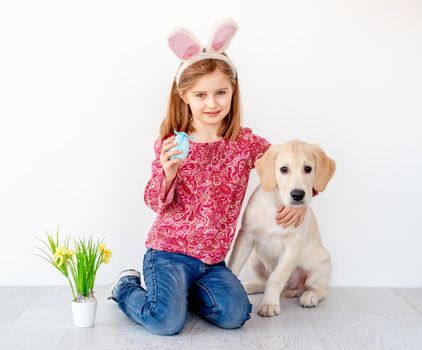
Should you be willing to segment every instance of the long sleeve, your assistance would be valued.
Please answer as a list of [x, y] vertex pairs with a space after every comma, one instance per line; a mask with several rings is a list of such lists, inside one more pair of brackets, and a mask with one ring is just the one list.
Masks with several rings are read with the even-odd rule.
[[163, 140], [157, 139], [154, 145], [154, 149], [156, 158], [152, 161], [152, 175], [146, 186], [144, 193], [144, 200], [147, 206], [159, 214], [171, 203], [174, 197], [175, 192], [175, 188], [176, 178], [173, 182], [166, 196], [166, 185], [164, 172], [160, 160], [160, 156]]
[[252, 170], [255, 166], [255, 162], [260, 158], [261, 158], [271, 145], [267, 140], [259, 136], [252, 133], [251, 129], [245, 127], [245, 131], [249, 145], [251, 158], [250, 156], [250, 167]]

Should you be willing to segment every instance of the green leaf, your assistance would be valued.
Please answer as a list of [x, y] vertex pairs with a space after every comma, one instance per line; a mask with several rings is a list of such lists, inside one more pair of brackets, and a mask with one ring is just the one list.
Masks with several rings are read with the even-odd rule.
[[41, 239], [37, 237], [34, 237], [41, 242], [54, 254], [55, 253], [51, 250], [51, 246], [49, 246], [46, 242]]

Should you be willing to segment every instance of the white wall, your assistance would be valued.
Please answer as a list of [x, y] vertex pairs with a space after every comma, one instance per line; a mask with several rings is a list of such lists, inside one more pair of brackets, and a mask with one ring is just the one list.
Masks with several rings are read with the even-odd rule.
[[[244, 124], [275, 144], [294, 138], [320, 144], [337, 162], [337, 173], [325, 192], [311, 203], [317, 214], [324, 243], [332, 254], [334, 268], [332, 284], [339, 286], [422, 286], [421, 253], [422, 240], [420, 207], [422, 170], [421, 149], [422, 83], [422, 4], [419, 0], [373, 1], [364, 0], [322, 1], [219, 1], [202, 2], [190, 1], [11, 1], [0, 4], [0, 232], [1, 236], [0, 285], [66, 284], [65, 280], [42, 260], [30, 254], [45, 230], [54, 233], [59, 223], [63, 234], [104, 236], [115, 254], [110, 263], [100, 269], [97, 284], [108, 284], [121, 269], [139, 266], [145, 249], [144, 242], [155, 215], [143, 202], [143, 190], [149, 177], [153, 150], [152, 146], [165, 110], [171, 81], [179, 63], [167, 46], [166, 38], [172, 28], [186, 26], [205, 42], [215, 21], [225, 17], [234, 17], [241, 26], [228, 51], [238, 68], [243, 101]], [[253, 172], [248, 193], [258, 183]]]

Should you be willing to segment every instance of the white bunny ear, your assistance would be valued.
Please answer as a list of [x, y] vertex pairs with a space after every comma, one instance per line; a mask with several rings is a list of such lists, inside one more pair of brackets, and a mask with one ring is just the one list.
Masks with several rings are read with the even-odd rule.
[[202, 52], [202, 45], [196, 37], [191, 33], [184, 28], [180, 28], [175, 30], [168, 39], [168, 43], [171, 49], [180, 59], [185, 60], [189, 59], [193, 56]]
[[234, 20], [230, 19], [226, 19], [217, 23], [212, 33], [210, 42], [207, 48], [207, 52], [224, 52], [230, 43], [233, 37], [238, 29], [238, 25]]

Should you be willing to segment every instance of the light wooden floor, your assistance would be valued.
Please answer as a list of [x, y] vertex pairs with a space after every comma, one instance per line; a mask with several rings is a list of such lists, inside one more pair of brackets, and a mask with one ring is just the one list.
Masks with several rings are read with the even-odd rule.
[[223, 330], [212, 325], [194, 315], [190, 315], [187, 323], [181, 334], [169, 337], [157, 336], [150, 333], [141, 326], [131, 322], [123, 315], [114, 302], [105, 300], [108, 287], [97, 287], [98, 306], [95, 328], [75, 328], [72, 320], [69, 290], [65, 287], [0, 287], [0, 350], [37, 349], [76, 349], [80, 350], [89, 349], [184, 349], [204, 350], [213, 349], [223, 350], [236, 349], [304, 349], [316, 350], [341, 349], [400, 349], [422, 349], [422, 289], [370, 288], [332, 288], [330, 296], [315, 309], [303, 309], [297, 305], [297, 299], [282, 299], [282, 315], [271, 318], [262, 318], [256, 314], [261, 295], [250, 296], [254, 306], [252, 318], [239, 330]]

